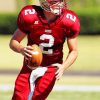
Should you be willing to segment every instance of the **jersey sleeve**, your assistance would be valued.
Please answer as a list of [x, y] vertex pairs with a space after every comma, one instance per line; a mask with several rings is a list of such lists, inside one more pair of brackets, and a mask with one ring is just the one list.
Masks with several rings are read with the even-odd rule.
[[69, 37], [72, 38], [73, 38], [79, 35], [80, 31], [80, 22], [78, 18], [76, 16], [76, 20], [71, 27], [71, 31]]
[[64, 17], [66, 17], [64, 21], [64, 23], [66, 30], [66, 34], [67, 38], [74, 38], [78, 36], [80, 32], [80, 21], [78, 17], [74, 12], [70, 11], [68, 12], [67, 12], [66, 16]]
[[33, 6], [25, 6], [20, 12], [17, 19], [17, 25], [20, 30], [25, 33], [29, 33], [30, 31], [31, 24], [34, 22], [34, 18], [35, 10], [34, 11]]

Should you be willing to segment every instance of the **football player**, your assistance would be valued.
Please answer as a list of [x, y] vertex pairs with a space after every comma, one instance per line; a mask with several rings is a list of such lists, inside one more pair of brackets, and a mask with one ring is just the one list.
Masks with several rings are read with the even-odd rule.
[[[18, 28], [14, 33], [10, 42], [10, 48], [16, 52], [21, 53], [24, 57], [23, 67], [22, 68], [16, 80], [15, 85], [14, 93], [12, 99], [13, 100], [45, 100], [51, 91], [54, 85], [56, 80], [59, 80], [62, 76], [65, 70], [69, 68], [75, 61], [77, 57], [78, 53], [77, 44], [77, 37], [80, 31], [80, 24], [78, 16], [72, 11], [67, 9], [65, 0], [39, 0], [40, 4], [40, 6], [32, 5], [25, 6], [19, 13], [17, 22]], [[43, 60], [41, 66], [38, 66], [36, 69], [32, 70], [28, 67], [28, 61], [32, 56], [32, 52], [31, 54], [32, 47], [30, 46], [34, 44], [37, 44], [41, 49], [43, 53]], [[65, 61], [61, 60], [63, 59], [63, 45], [65, 41], [68, 46], [69, 52], [66, 56], [66, 60]], [[26, 36], [28, 41], [27, 46], [24, 47], [20, 42], [24, 39], [25, 35]]]

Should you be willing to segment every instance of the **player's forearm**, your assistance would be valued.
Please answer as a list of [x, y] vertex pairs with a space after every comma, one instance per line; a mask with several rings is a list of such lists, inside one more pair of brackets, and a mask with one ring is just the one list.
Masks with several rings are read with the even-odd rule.
[[9, 45], [12, 50], [18, 53], [21, 53], [21, 51], [23, 48], [23, 47], [19, 42], [15, 40], [11, 40]]
[[65, 61], [63, 62], [64, 70], [71, 66], [75, 61], [78, 55], [78, 51], [76, 50], [74, 50], [70, 52], [69, 53]]

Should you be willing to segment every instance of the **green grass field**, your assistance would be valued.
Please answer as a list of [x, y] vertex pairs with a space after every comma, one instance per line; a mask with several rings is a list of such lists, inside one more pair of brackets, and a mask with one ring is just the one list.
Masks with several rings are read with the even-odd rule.
[[[72, 92], [64, 91], [60, 92], [54, 91], [54, 93], [53, 91], [47, 99], [48, 100], [100, 100], [100, 93], [99, 92], [95, 93], [97, 92]], [[3, 100], [11, 100], [12, 92], [13, 91], [9, 91], [7, 92], [0, 92], [0, 99]]]
[[92, 92], [71, 92], [65, 91], [63, 92], [52, 92], [52, 93], [47, 100], [99, 100], [100, 98], [100, 94], [99, 96], [100, 93]]

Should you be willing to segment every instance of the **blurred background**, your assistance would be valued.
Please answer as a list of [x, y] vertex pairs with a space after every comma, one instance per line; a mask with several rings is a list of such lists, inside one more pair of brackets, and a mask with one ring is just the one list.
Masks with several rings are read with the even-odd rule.
[[[100, 96], [100, 47], [100, 0], [66, 0], [68, 9], [74, 10], [80, 18], [81, 28], [80, 34], [78, 38], [78, 44], [79, 54], [77, 59], [75, 63], [67, 70], [65, 72], [62, 78], [58, 81], [57, 81], [53, 91], [50, 95], [47, 100], [62, 100], [60, 99], [67, 100], [77, 100], [99, 100]], [[22, 66], [23, 62], [23, 56], [19, 54], [12, 51], [9, 47], [9, 43], [14, 31], [15, 31], [17, 27], [16, 22], [19, 11], [26, 5], [31, 4], [39, 4], [39, 0], [0, 0], [0, 99], [3, 100], [11, 100], [11, 98], [13, 91], [14, 82]], [[68, 51], [66, 45], [64, 45], [64, 60], [66, 56]], [[26, 40], [25, 38], [22, 42], [23, 45], [26, 45]]]

